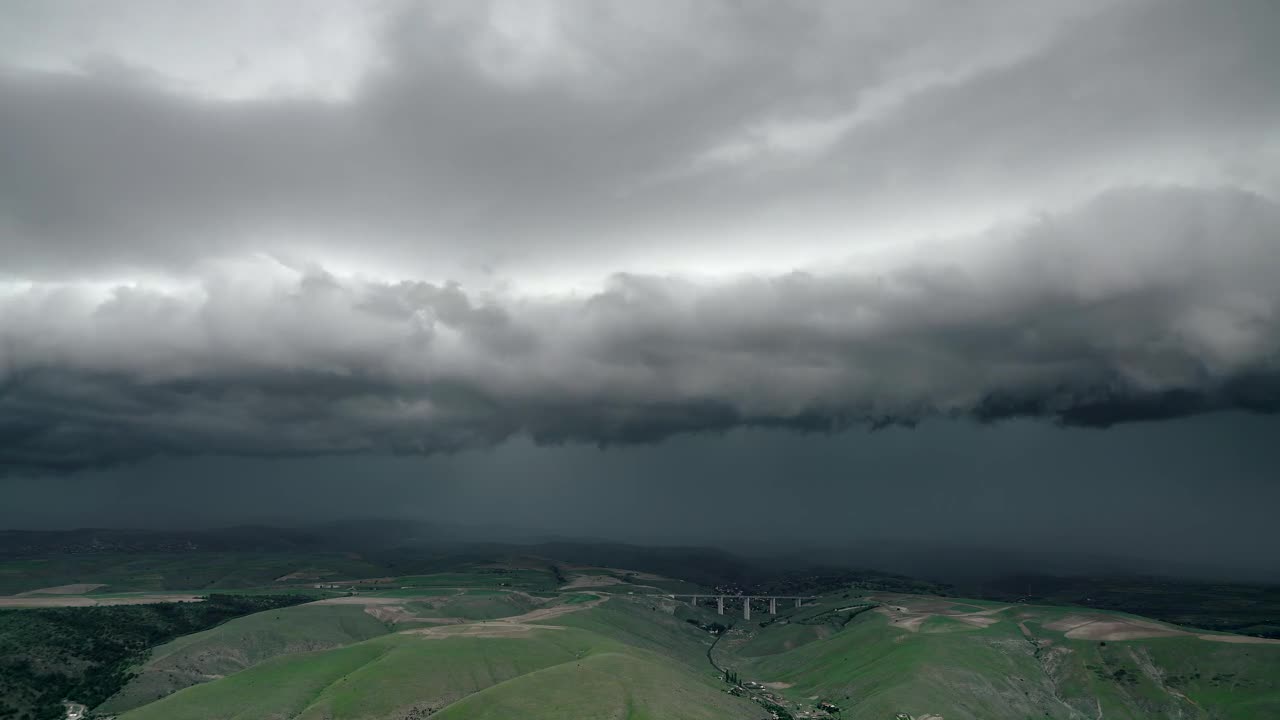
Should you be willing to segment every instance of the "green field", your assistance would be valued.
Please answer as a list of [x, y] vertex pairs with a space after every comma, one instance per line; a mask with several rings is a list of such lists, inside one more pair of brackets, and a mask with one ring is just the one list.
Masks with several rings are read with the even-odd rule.
[[[429, 559], [438, 572], [401, 574], [346, 554], [208, 553], [188, 565], [173, 554], [103, 553], [96, 564], [87, 558], [4, 561], [0, 573], [10, 588], [56, 590], [38, 599], [115, 598], [156, 591], [199, 593], [204, 586], [239, 585], [249, 599], [301, 590], [320, 601], [245, 615], [182, 637], [157, 635], [162, 645], [131, 650], [132, 666], [114, 665], [114, 678], [129, 680], [93, 712], [122, 720], [173, 719], [415, 720], [421, 718], [628, 718], [744, 719], [830, 717], [816, 703], [833, 702], [845, 719], [942, 716], [948, 720], [1147, 718], [1222, 719], [1280, 717], [1280, 644], [1189, 629], [1105, 609], [1012, 603], [891, 592], [909, 583], [857, 583], [826, 590], [819, 599], [769, 615], [758, 604], [747, 622], [736, 602], [725, 616], [666, 597], [643, 585], [675, 589], [699, 586], [611, 567], [573, 566], [528, 557]], [[55, 589], [73, 583], [104, 583], [75, 597]], [[65, 615], [113, 608], [62, 608]], [[10, 656], [22, 658], [22, 643], [11, 643]], [[726, 683], [724, 668], [743, 686]]]
[[[583, 610], [582, 616], [599, 612], [594, 631], [565, 623], [522, 631], [510, 637], [434, 637], [404, 633], [389, 634], [333, 650], [284, 655], [225, 678], [190, 688], [122, 715], [121, 720], [254, 717], [325, 718], [389, 718], [416, 717], [439, 711], [442, 718], [499, 717], [554, 718], [577, 717], [686, 718], [765, 717], [745, 701], [725, 694], [706, 666], [673, 663], [669, 655], [626, 641], [634, 637], [634, 628], [620, 628], [616, 639], [608, 630], [619, 614], [602, 608]], [[673, 631], [682, 635], [644, 643], [654, 648], [674, 644], [701, 648], [702, 638], [689, 626], [676, 623], [656, 634], [661, 636]]]
[[[930, 713], [948, 718], [1064, 718], [1126, 717], [1241, 718], [1280, 717], [1280, 644], [1212, 642], [1186, 631], [1124, 614], [1050, 607], [952, 604], [950, 600], [906, 596], [878, 599], [884, 604], [902, 603], [911, 613], [862, 612], [842, 627], [804, 624], [804, 619], [828, 617], [830, 608], [850, 602], [827, 600], [793, 613], [790, 622], [762, 627], [740, 623], [717, 648], [717, 659], [746, 678], [779, 685], [776, 694], [802, 708], [815, 696], [846, 708], [845, 717], [891, 718], [901, 712], [916, 717]], [[1108, 639], [1069, 638], [1061, 628], [1079, 623], [1081, 627], [1103, 629], [1116, 625]], [[1177, 636], [1114, 639], [1136, 628], [1141, 632], [1154, 628]]]
[[215, 677], [229, 675], [261, 662], [278, 656], [339, 647], [382, 635], [388, 632], [387, 626], [357, 606], [303, 605], [249, 616], [231, 621], [213, 629], [180, 638], [155, 649], [146, 663], [135, 671], [137, 675], [126, 687], [100, 707], [105, 712], [119, 712], [140, 706]]
[[[818, 698], [841, 706], [843, 718], [893, 718], [898, 714], [966, 719], [1079, 718], [1111, 717], [1260, 718], [1280, 713], [1280, 644], [1216, 642], [1129, 615], [1065, 608], [1008, 605], [916, 596], [854, 598], [835, 596], [749, 622], [657, 597], [565, 593], [548, 603], [513, 591], [507, 596], [463, 593], [404, 601], [406, 611], [428, 601], [456, 619], [481, 619], [500, 601], [508, 614], [542, 606], [570, 611], [532, 623], [507, 634], [508, 624], [392, 625], [368, 640], [336, 631], [344, 623], [360, 622], [359, 606], [313, 605], [260, 614], [170, 644], [156, 652], [151, 664], [156, 670], [182, 656], [187, 664], [213, 646], [266, 648], [253, 663], [223, 666], [231, 673], [123, 714], [121, 720], [156, 718], [414, 718], [431, 714], [444, 718], [766, 718], [769, 712], [754, 699], [767, 700], [796, 718], [814, 710]], [[712, 651], [717, 662], [743, 679], [771, 684], [732, 697], [707, 660], [714, 637], [696, 625], [717, 620], [735, 623]], [[1061, 628], [1085, 621], [1089, 627], [1150, 628], [1179, 635], [1128, 640], [1072, 638]], [[294, 633], [326, 638], [336, 646], [325, 650], [291, 650], [281, 636]], [[464, 636], [469, 627], [495, 635]], [[422, 635], [401, 630], [435, 626]]]
[[125, 686], [137, 664], [149, 657], [148, 648], [181, 637], [183, 641], [201, 631], [240, 617], [262, 618], [307, 600], [303, 597], [210, 595], [199, 602], [148, 604], [104, 607], [59, 607], [0, 610], [0, 717], [22, 720], [52, 720], [63, 716], [62, 702], [69, 697], [90, 706], [98, 705]]

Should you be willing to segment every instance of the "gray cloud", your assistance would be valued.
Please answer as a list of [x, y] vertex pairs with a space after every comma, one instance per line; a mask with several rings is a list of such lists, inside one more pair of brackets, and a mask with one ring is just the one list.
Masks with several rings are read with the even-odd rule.
[[1090, 3], [1031, 11], [1001, 3], [778, 6], [772, 3], [674, 4], [658, 12], [611, 4], [551, 5], [546, 17], [504, 31], [503, 2], [400, 11], [380, 31], [385, 64], [370, 68], [348, 100], [268, 97], [228, 103], [199, 98], [151, 76], [166, 69], [96, 63], [80, 74], [0, 72], [0, 251], [15, 259], [4, 272], [52, 278], [140, 269], [184, 270], [208, 256], [264, 251], [360, 260], [441, 281], [484, 266], [531, 274], [559, 270], [664, 272], [663, 263], [698, 264], [685, 256], [732, 257], [734, 241], [763, 258], [837, 254], [867, 239], [866, 218], [902, 224], [925, 207], [938, 216], [1048, 210], [1115, 186], [1150, 182], [1229, 183], [1274, 192], [1277, 102], [1269, 71], [1277, 63], [1274, 3], [1241, 1], [1222, 5], [1136, 2]]
[[[1272, 412], [1280, 405], [1280, 97], [1272, 90], [1280, 16], [1266, 0], [1215, 3], [1114, 0], [1049, 6], [1000, 3], [540, 2], [342, 3], [332, 16], [291, 19], [292, 6], [216, 27], [215, 40], [183, 49], [166, 40], [218, 20], [174, 6], [138, 5], [114, 27], [90, 3], [55, 13], [41, 3], [22, 5], [0, 50], [0, 464], [12, 469], [70, 469], [166, 454], [439, 453], [526, 436], [540, 442], [632, 443], [751, 425], [816, 430], [915, 423], [938, 415], [993, 420], [1026, 415], [1090, 427], [1231, 409]], [[280, 48], [275, 28], [314, 28]], [[336, 26], [359, 38], [317, 45]]]
[[1116, 191], [1071, 211], [966, 239], [940, 242], [929, 252], [873, 274], [852, 268], [711, 280], [621, 274], [590, 296], [469, 295], [457, 285], [341, 279], [318, 268], [210, 271], [197, 286], [165, 292], [119, 286], [93, 295], [83, 288], [38, 286], [0, 298], [0, 462], [12, 467], [78, 467], [162, 453], [304, 454], [373, 451], [432, 453], [495, 443], [517, 434], [545, 442], [628, 443], [747, 425], [824, 430], [962, 415], [988, 420], [1020, 415], [1044, 416], [1070, 424], [1101, 425], [1235, 408], [1268, 412], [1280, 409], [1280, 252], [1280, 205], [1240, 191], [1166, 188]]

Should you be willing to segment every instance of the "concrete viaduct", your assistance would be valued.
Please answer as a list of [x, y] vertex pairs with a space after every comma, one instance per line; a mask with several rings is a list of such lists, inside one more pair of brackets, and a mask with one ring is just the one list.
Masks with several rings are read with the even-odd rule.
[[689, 598], [690, 603], [696, 606], [701, 598], [716, 598], [718, 614], [725, 615], [725, 598], [742, 600], [743, 612], [744, 619], [751, 619], [751, 599], [768, 600], [770, 614], [777, 614], [777, 600], [794, 600], [794, 607], [799, 608], [805, 600], [815, 600], [817, 596], [756, 596], [734, 595], [710, 595], [672, 594], [668, 596], [674, 599]]

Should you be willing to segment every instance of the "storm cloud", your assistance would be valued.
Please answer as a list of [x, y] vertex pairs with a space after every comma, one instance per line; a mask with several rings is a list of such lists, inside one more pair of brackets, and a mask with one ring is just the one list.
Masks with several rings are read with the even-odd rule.
[[[340, 3], [332, 16], [281, 3], [268, 19], [300, 33], [287, 57], [233, 22], [139, 4], [148, 22], [109, 24], [89, 5], [20, 4], [0, 63], [0, 464], [9, 470], [74, 469], [161, 455], [296, 455], [377, 452], [436, 454], [526, 437], [540, 443], [624, 444], [749, 426], [817, 431], [913, 424], [939, 416], [991, 421], [1023, 416], [1092, 427], [1226, 410], [1280, 410], [1280, 94], [1274, 93], [1280, 14], [1274, 2], [1097, 2], [1033, 8], [1004, 3], [657, 3]], [[185, 50], [163, 40], [206, 23], [219, 27], [217, 42]]]

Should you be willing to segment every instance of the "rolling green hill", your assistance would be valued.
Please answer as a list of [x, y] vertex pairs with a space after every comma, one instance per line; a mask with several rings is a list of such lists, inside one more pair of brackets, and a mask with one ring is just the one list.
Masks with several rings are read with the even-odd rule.
[[[286, 652], [120, 715], [120, 720], [204, 718], [390, 719], [421, 718], [710, 718], [833, 717], [816, 706], [828, 701], [842, 708], [839, 718], [943, 717], [947, 720], [1051, 718], [1066, 720], [1109, 718], [1252, 718], [1280, 716], [1280, 644], [1259, 639], [1193, 631], [1121, 613], [916, 596], [847, 592], [748, 622], [656, 596], [567, 593], [543, 601], [520, 593], [497, 600], [525, 613], [494, 620], [463, 619], [469, 602], [494, 598], [457, 593], [451, 617], [428, 622], [388, 622], [389, 632], [326, 650]], [[266, 616], [294, 614], [287, 625], [323, 636], [318, 625], [356, 622], [358, 605], [314, 605], [247, 618], [160, 649], [151, 663], [157, 667], [213, 643], [280, 649], [285, 631], [273, 632]], [[720, 666], [733, 670], [746, 687], [731, 690], [709, 663], [708, 651]], [[390, 600], [409, 608], [423, 598], [366, 598], [382, 613]], [[735, 623], [720, 639], [697, 626], [715, 621]], [[482, 615], [491, 607], [477, 603], [475, 611]]]
[[437, 711], [440, 717], [516, 717], [535, 718], [602, 717], [667, 718], [766, 717], [761, 711], [743, 700], [729, 696], [707, 668], [700, 671], [661, 655], [585, 629], [559, 626], [536, 628], [496, 622], [491, 635], [428, 635], [411, 632], [395, 633], [332, 650], [282, 656], [227, 677], [184, 690], [120, 716], [122, 720], [252, 718], [342, 719], [423, 717]]
[[343, 646], [388, 633], [387, 626], [358, 606], [324, 605], [302, 605], [243, 617], [206, 631], [183, 637], [156, 648], [128, 685], [100, 707], [103, 712], [121, 712], [167, 696], [178, 690], [234, 673], [273, 657]]
[[192, 566], [143, 554], [128, 558], [111, 555], [81, 566], [70, 563], [37, 574], [46, 585], [29, 601], [52, 604], [104, 599], [129, 590], [229, 583], [247, 585], [244, 593], [308, 592], [317, 602], [244, 616], [141, 653], [128, 684], [93, 711], [98, 717], [191, 719], [412, 720], [419, 718], [677, 718], [702, 719], [829, 718], [988, 720], [1131, 718], [1233, 719], [1280, 716], [1280, 643], [1175, 626], [1106, 609], [992, 602], [922, 594], [901, 582], [818, 583], [828, 589], [819, 599], [769, 615], [760, 605], [746, 622], [736, 601], [726, 616], [664, 596], [661, 592], [696, 587], [677, 579], [605, 565], [578, 565], [515, 554], [432, 558], [427, 574], [366, 574], [376, 568], [348, 555], [261, 557], [217, 553]]
[[546, 602], [517, 591], [449, 590], [436, 593], [399, 590], [333, 599], [240, 618], [207, 631], [181, 638], [155, 649], [130, 683], [98, 709], [103, 712], [123, 712], [164, 697], [181, 689], [227, 676], [276, 657], [330, 649], [349, 645], [400, 630], [471, 621], [491, 620], [525, 613]]
[[[766, 692], [794, 711], [811, 706], [816, 697], [844, 708], [843, 717], [894, 718], [899, 712], [916, 718], [937, 714], [947, 719], [1008, 718], [1241, 718], [1280, 717], [1280, 642], [1188, 630], [1121, 613], [1024, 605], [958, 604], [952, 599], [891, 595], [866, 598], [830, 598], [765, 625], [740, 623], [716, 646], [716, 659], [745, 678], [769, 685]], [[834, 610], [853, 602], [876, 603], [872, 611], [858, 613], [842, 626]]]
[[186, 602], [90, 607], [53, 607], [0, 610], [0, 717], [18, 720], [50, 720], [64, 716], [62, 702], [70, 698], [90, 706], [101, 703], [124, 687], [136, 665], [149, 656], [148, 648], [213, 627], [239, 617], [262, 617], [307, 600], [297, 596], [238, 596], [214, 594], [195, 602]]
[[437, 716], [443, 720], [505, 720], [509, 718], [600, 718], [710, 720], [721, 718], [754, 718], [767, 717], [762, 711], [720, 691], [697, 675], [672, 666], [660, 657], [629, 649], [623, 652], [596, 653], [574, 663], [564, 663], [502, 683], [477, 693], [447, 707]]

